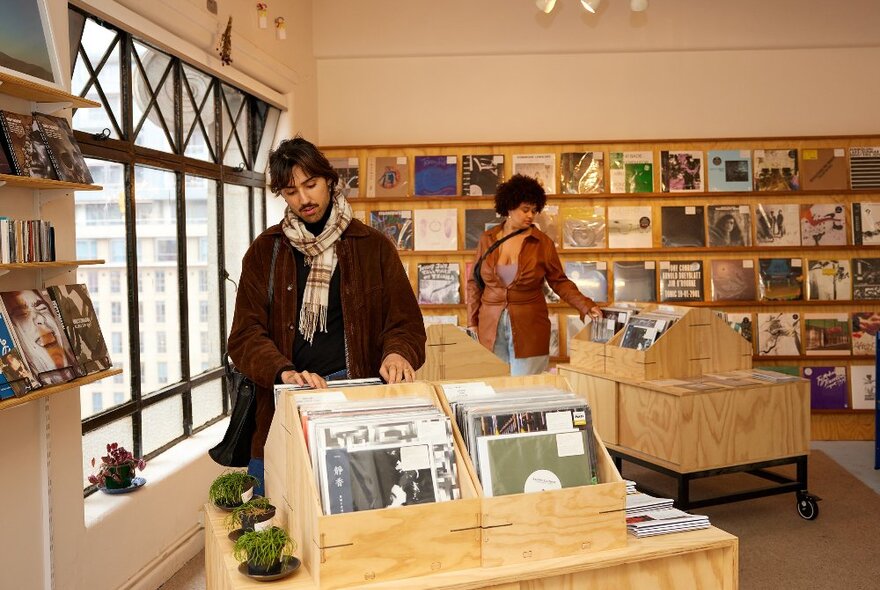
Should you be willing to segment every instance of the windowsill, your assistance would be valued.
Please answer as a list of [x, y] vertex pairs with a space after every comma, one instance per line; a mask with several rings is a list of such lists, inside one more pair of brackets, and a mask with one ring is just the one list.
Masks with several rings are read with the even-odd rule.
[[[228, 424], [228, 420], [222, 420], [180, 443], [149, 461], [144, 471], [137, 474], [146, 479], [146, 484], [136, 491], [128, 494], [114, 495], [97, 492], [84, 499], [84, 520], [87, 529], [109, 518], [115, 513], [131, 507], [133, 502], [140, 500], [157, 500], [159, 494], [169, 494], [174, 490], [187, 485], [184, 473], [193, 471], [198, 462], [206, 462], [217, 468], [206, 452], [221, 440]], [[207, 497], [207, 486], [203, 494]], [[172, 501], [170, 494], [167, 501]]]

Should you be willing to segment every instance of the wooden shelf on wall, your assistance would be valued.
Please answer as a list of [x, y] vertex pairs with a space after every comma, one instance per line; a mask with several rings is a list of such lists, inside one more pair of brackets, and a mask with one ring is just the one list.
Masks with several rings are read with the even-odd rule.
[[54, 189], [84, 191], [98, 191], [104, 188], [98, 185], [70, 182], [50, 179], [4, 174], [0, 174], [0, 186], [13, 186], [34, 189], [44, 189], [49, 190]]
[[91, 260], [63, 260], [44, 262], [36, 262], [6, 263], [0, 264], [0, 271], [23, 270], [53, 268], [73, 267], [104, 264], [105, 261], [101, 259], [93, 259]]
[[102, 107], [100, 103], [74, 95], [57, 88], [29, 81], [7, 73], [0, 72], [0, 93], [11, 96], [42, 103], [67, 103], [74, 108], [95, 108]]
[[89, 384], [111, 376], [121, 374], [123, 369], [111, 369], [103, 371], [72, 380], [68, 382], [56, 385], [42, 387], [29, 393], [25, 396], [12, 398], [0, 401], [0, 411], [25, 404], [35, 400], [53, 395], [72, 388]]

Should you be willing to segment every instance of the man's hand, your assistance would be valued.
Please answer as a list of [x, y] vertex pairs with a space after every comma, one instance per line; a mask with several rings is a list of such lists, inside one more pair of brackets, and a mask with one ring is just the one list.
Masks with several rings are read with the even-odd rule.
[[415, 372], [409, 362], [400, 355], [396, 353], [391, 353], [384, 359], [380, 368], [380, 375], [388, 384], [392, 384], [402, 382], [410, 382], [414, 381], [414, 374]]
[[317, 389], [327, 387], [326, 381], [318, 374], [305, 371], [299, 372], [290, 370], [282, 372], [281, 377], [282, 383], [301, 385], [307, 385]]

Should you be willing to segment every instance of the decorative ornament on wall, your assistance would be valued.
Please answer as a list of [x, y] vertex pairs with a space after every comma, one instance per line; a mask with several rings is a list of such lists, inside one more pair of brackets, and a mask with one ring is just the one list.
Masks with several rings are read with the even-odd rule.
[[279, 16], [275, 20], [276, 38], [279, 40], [286, 40], [286, 23], [284, 17]]
[[220, 58], [222, 66], [229, 65], [233, 62], [231, 55], [232, 18], [230, 15], [224, 32], [219, 36], [216, 48]]
[[268, 12], [268, 4], [265, 2], [257, 2], [256, 7], [258, 19], [258, 27], [261, 29], [266, 29], [268, 26], [268, 20], [267, 16]]

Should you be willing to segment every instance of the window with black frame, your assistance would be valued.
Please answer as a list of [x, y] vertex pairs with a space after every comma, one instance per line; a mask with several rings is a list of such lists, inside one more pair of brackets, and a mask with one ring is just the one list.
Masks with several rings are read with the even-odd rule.
[[280, 113], [279, 109], [122, 30], [70, 6], [71, 48], [77, 48], [72, 60], [72, 92], [102, 103], [102, 108], [76, 110], [73, 116], [73, 127], [99, 191], [77, 192], [75, 202], [77, 258], [103, 259], [105, 264], [79, 268], [76, 281], [88, 285], [115, 367], [124, 369], [121, 378], [108, 379], [81, 387], [84, 489], [89, 493], [90, 457], [101, 456], [105, 443], [114, 441], [149, 459], [226, 415], [229, 402], [223, 398], [221, 361], [243, 252], [255, 235], [265, 227], [265, 167]]

